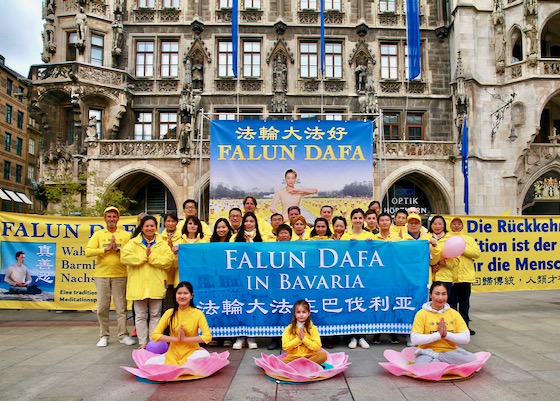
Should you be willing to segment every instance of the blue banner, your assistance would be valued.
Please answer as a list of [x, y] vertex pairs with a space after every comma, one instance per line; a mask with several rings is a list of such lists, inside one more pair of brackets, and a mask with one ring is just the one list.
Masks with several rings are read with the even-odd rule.
[[312, 308], [312, 319], [322, 335], [385, 333], [409, 333], [415, 314], [427, 300], [429, 253], [427, 241], [406, 241], [394, 242], [372, 241], [299, 241], [287, 243], [214, 243], [179, 246], [179, 271], [181, 281], [189, 281], [193, 284], [195, 305], [205, 313], [214, 335], [218, 337], [253, 336], [280, 336], [292, 318], [292, 306], [298, 299], [307, 299]]
[[[320, 215], [321, 205], [332, 205], [335, 209], [335, 215], [349, 216], [352, 209], [359, 207], [366, 209], [373, 196], [373, 123], [369, 121], [330, 121], [302, 120], [290, 121], [280, 120], [259, 121], [255, 120], [225, 121], [213, 120], [211, 124], [210, 163], [210, 225], [219, 217], [228, 217], [228, 211], [233, 207], [243, 208], [242, 199], [249, 194], [258, 199], [259, 218], [268, 219], [272, 213], [279, 212], [286, 216], [288, 207], [298, 205], [309, 223], [313, 224], [314, 216]], [[295, 182], [286, 179], [289, 169], [293, 171]]]

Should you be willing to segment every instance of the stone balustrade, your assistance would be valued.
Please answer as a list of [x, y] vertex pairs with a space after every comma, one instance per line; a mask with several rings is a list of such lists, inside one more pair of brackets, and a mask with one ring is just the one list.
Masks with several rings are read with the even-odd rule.
[[383, 141], [380, 145], [377, 141], [375, 151], [377, 157], [392, 158], [396, 159], [400, 158], [407, 159], [444, 159], [455, 158], [458, 153], [458, 148], [456, 142], [446, 141]]

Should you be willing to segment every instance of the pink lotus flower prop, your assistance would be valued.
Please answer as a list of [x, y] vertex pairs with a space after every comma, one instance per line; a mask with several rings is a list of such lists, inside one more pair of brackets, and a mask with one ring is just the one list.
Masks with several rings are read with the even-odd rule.
[[257, 365], [263, 369], [268, 376], [279, 380], [293, 382], [305, 382], [325, 380], [333, 377], [346, 370], [350, 363], [348, 363], [348, 356], [342, 352], [331, 354], [327, 353], [327, 359], [326, 364], [332, 365], [332, 369], [325, 370], [322, 366], [305, 358], [299, 358], [287, 364], [283, 362], [281, 358], [287, 354], [278, 356], [261, 354], [261, 358], [254, 358]]
[[406, 375], [414, 378], [433, 381], [454, 380], [464, 379], [469, 377], [482, 368], [491, 355], [489, 352], [481, 352], [475, 353], [476, 360], [472, 362], [460, 365], [453, 365], [443, 362], [436, 362], [421, 364], [414, 364], [416, 347], [407, 347], [400, 352], [389, 349], [384, 351], [384, 356], [390, 362], [380, 362], [379, 364], [385, 369], [394, 375], [399, 376]]
[[229, 364], [229, 352], [226, 351], [219, 354], [215, 352], [206, 357], [195, 358], [187, 360], [187, 362], [181, 366], [158, 364], [153, 364], [147, 365], [145, 364], [149, 359], [159, 355], [143, 349], [132, 351], [133, 358], [139, 369], [121, 366], [125, 370], [137, 376], [138, 377], [154, 381], [159, 381], [164, 382], [177, 380], [190, 380], [208, 377]]

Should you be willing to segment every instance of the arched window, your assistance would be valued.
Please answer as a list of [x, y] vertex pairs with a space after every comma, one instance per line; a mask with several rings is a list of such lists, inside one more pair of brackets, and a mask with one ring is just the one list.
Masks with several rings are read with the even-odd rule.
[[521, 31], [518, 27], [514, 27], [511, 31], [510, 38], [511, 58], [510, 62], [515, 63], [519, 62], [523, 60], [523, 39]]

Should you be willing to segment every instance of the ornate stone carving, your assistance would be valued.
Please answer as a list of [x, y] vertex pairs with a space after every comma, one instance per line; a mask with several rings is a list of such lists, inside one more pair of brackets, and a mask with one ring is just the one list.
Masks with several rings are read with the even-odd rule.
[[494, 0], [494, 4], [492, 16], [494, 25], [503, 25], [504, 23], [504, 13], [503, 9], [502, 0]]
[[535, 24], [534, 17], [531, 17], [528, 21], [526, 26], [523, 30], [526, 36], [527, 40], [527, 60], [529, 65], [533, 67], [537, 65], [538, 61], [537, 53], [538, 49], [538, 45], [537, 38], [538, 33]]
[[137, 92], [153, 92], [153, 81], [149, 80], [136, 80], [134, 86], [134, 91]]
[[319, 89], [319, 81], [309, 80], [305, 81], [301, 81], [300, 84], [300, 90], [306, 92], [317, 92]]
[[123, 82], [123, 77], [122, 73], [117, 72], [104, 69], [87, 66], [80, 65], [78, 72], [80, 78], [86, 80], [92, 81], [98, 83], [113, 85], [121, 85]]
[[318, 23], [319, 19], [319, 13], [315, 11], [301, 11], [299, 12], [298, 13], [298, 23], [303, 24], [314, 24]]
[[456, 142], [433, 142], [423, 141], [419, 142], [399, 141], [384, 141], [381, 146], [382, 152], [385, 156], [397, 158], [404, 157], [402, 158], [419, 157], [424, 159], [429, 158], [443, 158], [447, 159], [451, 155], [455, 155], [456, 146]]
[[407, 86], [407, 93], [414, 94], [421, 94], [425, 93], [426, 85], [424, 82], [409, 82]]
[[133, 16], [134, 22], [141, 23], [146, 23], [155, 22], [155, 10], [151, 9], [135, 9], [137, 10], [133, 10]]
[[155, 158], [165, 158], [178, 155], [178, 140], [161, 140], [139, 141], [123, 140], [101, 141], [99, 142], [100, 148], [100, 156], [105, 156], [109, 158], [119, 157], [120, 158], [135, 158], [149, 156]]
[[273, 65], [273, 92], [285, 93], [287, 90], [287, 84], [288, 70], [285, 59], [284, 60], [283, 54], [279, 52], [277, 55]]
[[274, 25], [275, 30], [278, 36], [279, 35], [283, 35], [285, 32], [287, 28], [287, 26], [280, 18]]
[[343, 24], [344, 22], [344, 18], [345, 14], [339, 11], [334, 10], [332, 11], [326, 11], [325, 14], [325, 24]]
[[169, 22], [177, 22], [180, 20], [180, 16], [181, 12], [179, 9], [172, 8], [169, 8], [165, 9], [159, 10], [159, 21], [164, 23]]
[[236, 81], [232, 80], [218, 80], [220, 81], [215, 81], [215, 87], [217, 91], [228, 92], [232, 92], [236, 90]]
[[107, 17], [108, 15], [108, 6], [105, 1], [106, 0], [91, 0], [88, 4], [89, 8], [89, 12], [95, 14], [99, 15], [103, 17]]
[[324, 81], [324, 88], [325, 92], [330, 93], [342, 92], [345, 88], [345, 82], [343, 81]]
[[378, 16], [380, 25], [387, 26], [397, 26], [398, 24], [399, 19], [398, 15], [394, 14], [391, 14], [385, 13], [383, 14], [379, 14]]
[[231, 9], [224, 9], [220, 10], [216, 10], [216, 16], [217, 22], [227, 22], [231, 23], [232, 21], [232, 13]]
[[[113, 34], [113, 38], [112, 55], [115, 60], [120, 56], [122, 52], [123, 36], [123, 32], [122, 15], [115, 12], [115, 19], [112, 25]], [[116, 66], [116, 61], [113, 65]]]
[[285, 93], [284, 93], [278, 92], [280, 93], [274, 93], [273, 97], [271, 101], [271, 112], [274, 113], [287, 113], [287, 99]]
[[245, 10], [241, 11], [241, 18], [243, 22], [248, 23], [252, 23], [261, 22], [263, 14], [263, 11], [259, 10]]
[[200, 55], [194, 55], [197, 57], [193, 60], [192, 65], [191, 73], [192, 79], [192, 88], [195, 90], [203, 91], [204, 85], [204, 80], [203, 82], [204, 74], [204, 65], [202, 59]]
[[55, 14], [56, 4], [55, 0], [46, 0], [43, 5], [43, 11], [45, 16], [53, 15]]
[[260, 92], [262, 89], [262, 81], [258, 80], [243, 80], [245, 81], [241, 81], [241, 89], [242, 91], [253, 92]]
[[560, 75], [560, 62], [556, 61], [543, 61], [543, 68], [544, 74], [551, 75]]
[[176, 80], [161, 80], [163, 81], [158, 81], [158, 91], [163, 92], [176, 92], [178, 89], [178, 81]]
[[87, 17], [84, 11], [84, 7], [80, 7], [78, 12], [75, 17], [76, 23], [76, 31], [77, 35], [76, 42], [76, 47], [81, 51], [83, 51], [85, 47], [85, 43], [87, 36], [88, 27], [87, 26]]
[[72, 70], [72, 66], [56, 65], [57, 66], [46, 67], [42, 67], [38, 68], [37, 73], [37, 79], [40, 80], [64, 78], [70, 79], [73, 75]]
[[64, 0], [62, 4], [62, 9], [64, 13], [70, 13], [78, 11], [78, 7], [79, 7], [77, 2], [70, 0]]
[[435, 33], [438, 38], [443, 41], [449, 34], [449, 27], [447, 26], [441, 26], [435, 29]]
[[43, 49], [42, 58], [43, 62], [48, 63], [56, 52], [56, 41], [55, 37], [54, 16], [50, 15], [46, 17], [46, 21], [44, 25], [44, 32], [42, 33], [43, 41]]
[[381, 91], [384, 93], [400, 93], [401, 86], [401, 82], [381, 82]]
[[201, 34], [204, 30], [204, 24], [200, 21], [197, 19], [196, 19], [192, 21], [191, 28], [193, 32], [196, 36], [200, 36]]
[[516, 65], [511, 67], [511, 78], [517, 78], [522, 77], [522, 66], [520, 65]]
[[524, 0], [524, 15], [527, 16], [535, 15], [536, 16], [538, 12], [538, 5], [537, 0]]

